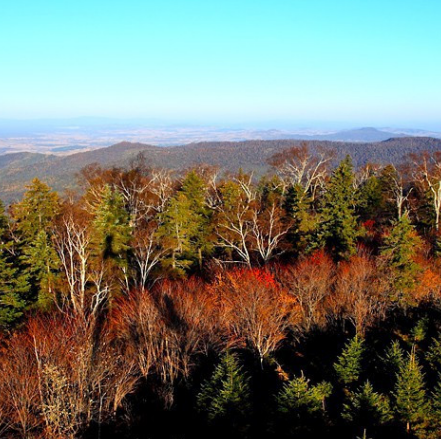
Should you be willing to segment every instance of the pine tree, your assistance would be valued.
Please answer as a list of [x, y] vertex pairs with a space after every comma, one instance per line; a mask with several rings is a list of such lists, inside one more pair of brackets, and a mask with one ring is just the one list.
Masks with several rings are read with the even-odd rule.
[[211, 378], [203, 384], [200, 392], [197, 397], [197, 402], [198, 410], [206, 415], [209, 422], [214, 425], [227, 427], [233, 430], [244, 432], [247, 428], [247, 419], [250, 414], [251, 407], [250, 398], [250, 390], [249, 379], [239, 364], [235, 355], [227, 353], [216, 368]]
[[362, 359], [365, 348], [363, 339], [357, 336], [356, 336], [346, 344], [342, 352], [341, 356], [338, 357], [337, 361], [334, 365], [334, 368], [340, 381], [347, 385], [351, 384], [359, 380], [360, 375], [362, 371]]
[[409, 293], [415, 286], [416, 275], [419, 273], [420, 269], [419, 265], [414, 260], [415, 251], [421, 243], [421, 241], [411, 223], [407, 212], [401, 218], [393, 223], [392, 229], [389, 235], [385, 237], [384, 246], [381, 252], [388, 262], [388, 266], [392, 269], [394, 276], [394, 284], [397, 294], [396, 300], [408, 299]]
[[347, 259], [356, 252], [356, 240], [359, 235], [355, 213], [355, 193], [353, 185], [353, 169], [351, 160], [348, 155], [334, 171], [329, 183], [325, 194], [323, 198], [323, 206], [320, 213], [321, 219], [317, 226], [317, 243], [326, 245], [337, 260]]
[[343, 409], [342, 418], [358, 427], [367, 428], [379, 426], [386, 423], [392, 419], [392, 414], [388, 399], [384, 396], [374, 391], [373, 387], [368, 380], [355, 392], [351, 392], [349, 395], [348, 402], [343, 405]]
[[417, 360], [415, 353], [415, 348], [413, 347], [408, 360], [401, 367], [397, 375], [396, 389], [395, 393], [396, 403], [396, 410], [399, 416], [406, 424], [406, 429], [409, 433], [413, 429], [420, 427], [428, 413], [428, 407], [424, 383], [424, 377], [422, 369]]

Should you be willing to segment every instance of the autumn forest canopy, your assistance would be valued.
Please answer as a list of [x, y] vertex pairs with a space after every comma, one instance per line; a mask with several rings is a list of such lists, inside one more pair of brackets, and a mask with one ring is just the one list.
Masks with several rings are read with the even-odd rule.
[[331, 149], [310, 148], [305, 144], [277, 152], [268, 161], [271, 171], [261, 178], [245, 171], [223, 174], [216, 167], [200, 165], [182, 172], [150, 167], [142, 154], [127, 167], [86, 166], [78, 177], [80, 191], [59, 194], [39, 179], [34, 179], [19, 202], [1, 208], [0, 220], [0, 436], [15, 438], [169, 438], [180, 437], [301, 438], [336, 437], [347, 438], [436, 438], [441, 436], [441, 151], [406, 155], [401, 165], [354, 165], [349, 155], [337, 164]]

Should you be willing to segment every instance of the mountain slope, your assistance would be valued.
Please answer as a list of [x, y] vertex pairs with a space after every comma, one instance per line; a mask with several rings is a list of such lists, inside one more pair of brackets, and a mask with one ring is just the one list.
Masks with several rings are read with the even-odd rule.
[[[25, 153], [10, 154], [0, 157], [0, 198], [7, 202], [11, 202], [21, 196], [25, 186], [35, 177], [42, 179], [59, 191], [76, 186], [76, 174], [87, 165], [97, 163], [104, 167], [117, 166], [127, 166], [139, 153], [143, 153], [149, 166], [176, 169], [183, 169], [203, 163], [218, 166], [226, 171], [235, 171], [241, 168], [261, 175], [268, 170], [267, 160], [275, 153], [287, 148], [300, 145], [302, 140], [255, 140], [239, 142], [206, 142], [189, 144], [184, 146], [160, 147], [138, 143], [123, 142], [106, 148], [61, 157], [48, 155]], [[355, 167], [369, 162], [384, 163], [400, 163], [409, 152], [416, 152], [441, 150], [441, 139], [408, 137], [390, 139], [382, 142], [370, 143], [359, 143], [320, 141], [311, 141], [307, 142], [312, 151], [321, 148], [336, 150], [337, 154], [336, 161], [340, 160], [347, 154], [351, 154]]]

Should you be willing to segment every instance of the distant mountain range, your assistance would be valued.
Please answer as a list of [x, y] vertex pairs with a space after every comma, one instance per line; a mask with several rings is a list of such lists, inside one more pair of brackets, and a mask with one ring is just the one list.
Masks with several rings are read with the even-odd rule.
[[[26, 185], [35, 177], [45, 181], [55, 189], [62, 192], [66, 189], [73, 189], [77, 187], [77, 173], [88, 164], [96, 163], [104, 167], [118, 166], [125, 167], [140, 153], [144, 155], [148, 166], [181, 170], [200, 164], [208, 164], [216, 166], [225, 171], [236, 171], [241, 168], [247, 171], [253, 171], [258, 175], [264, 174], [269, 168], [267, 161], [273, 154], [287, 148], [300, 145], [302, 141], [294, 139], [284, 139], [282, 140], [252, 140], [237, 142], [201, 142], [180, 146], [161, 147], [141, 143], [121, 142], [112, 146], [64, 156], [26, 152], [7, 154], [0, 156], [0, 199], [8, 203], [18, 199], [23, 193]], [[351, 154], [355, 167], [371, 162], [383, 164], [390, 163], [401, 163], [410, 152], [416, 152], [441, 150], [441, 140], [429, 137], [399, 137], [376, 142], [365, 143], [317, 140], [307, 141], [312, 151], [318, 148], [332, 149], [337, 152], [336, 162], [340, 160], [347, 154]], [[369, 129], [367, 135], [371, 136], [376, 133]]]
[[339, 141], [350, 142], [378, 142], [392, 138], [405, 137], [426, 137], [441, 138], [441, 133], [414, 129], [380, 128], [369, 127], [345, 130], [303, 129], [288, 128], [282, 129], [241, 128], [182, 125], [163, 125], [145, 121], [115, 121], [104, 119], [78, 118], [80, 119], [28, 121], [10, 121], [0, 120], [0, 154], [16, 152], [37, 152], [64, 155], [101, 148], [118, 143], [123, 140], [138, 143], [150, 144], [160, 146], [176, 146], [198, 142], [295, 139]]

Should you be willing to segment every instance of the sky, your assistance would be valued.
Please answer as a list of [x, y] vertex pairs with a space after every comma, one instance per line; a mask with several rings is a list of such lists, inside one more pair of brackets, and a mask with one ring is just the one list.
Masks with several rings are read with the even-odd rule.
[[441, 129], [441, 1], [437, 0], [206, 0], [13, 0], [0, 0], [0, 118], [15, 119], [92, 116], [126, 118], [148, 118], [215, 123], [291, 121], [300, 124], [320, 121], [359, 125], [396, 126]]

